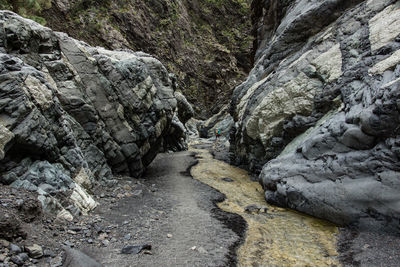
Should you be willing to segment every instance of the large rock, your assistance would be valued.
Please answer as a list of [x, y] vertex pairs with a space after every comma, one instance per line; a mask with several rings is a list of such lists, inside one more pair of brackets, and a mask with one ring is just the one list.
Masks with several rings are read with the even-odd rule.
[[177, 102], [168, 73], [160, 62], [147, 54], [128, 51], [110, 51], [99, 47], [95, 48], [73, 39], [62, 33], [57, 33], [34, 22], [20, 17], [11, 12], [1, 11], [0, 17], [0, 182], [38, 192], [41, 196], [40, 200], [46, 206], [53, 207], [58, 212], [70, 217], [48, 194], [58, 191], [67, 192], [71, 197], [71, 203], [83, 213], [93, 209], [96, 205], [86, 191], [92, 187], [94, 183], [113, 183], [113, 174], [123, 174], [138, 177], [151, 162], [159, 151], [168, 132], [176, 110]]
[[261, 171], [260, 180], [264, 187], [266, 200], [271, 203], [299, 210], [341, 224], [355, 223], [366, 227], [397, 228], [400, 217], [400, 166], [399, 162], [400, 152], [400, 107], [398, 99], [400, 92], [400, 29], [399, 25], [400, 4], [396, 1], [303, 1], [299, 0], [285, 1], [261, 1], [254, 1], [255, 8], [264, 8], [264, 12], [255, 13], [254, 18], [257, 23], [258, 50], [255, 54], [256, 64], [246, 82], [235, 89], [232, 110], [236, 123], [236, 132], [232, 139], [232, 150], [237, 154], [238, 164], [246, 164], [254, 171]]

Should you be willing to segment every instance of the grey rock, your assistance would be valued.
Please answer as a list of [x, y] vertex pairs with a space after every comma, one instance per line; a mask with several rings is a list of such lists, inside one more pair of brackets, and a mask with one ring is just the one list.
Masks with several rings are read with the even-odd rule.
[[148, 244], [143, 244], [145, 245], [132, 245], [126, 246], [121, 249], [121, 254], [137, 254], [141, 252], [143, 250], [151, 250], [152, 248], [152, 246]]
[[17, 254], [22, 252], [21, 246], [20, 248], [18, 245], [11, 243], [9, 246], [10, 252], [14, 254]]
[[[179, 119], [186, 120], [192, 115], [191, 106], [183, 96], [175, 92], [175, 87], [163, 65], [148, 54], [129, 51], [110, 51], [99, 47], [95, 48], [73, 39], [62, 33], [57, 33], [30, 20], [25, 19], [9, 11], [0, 11], [0, 22], [3, 29], [0, 33], [0, 73], [1, 77], [0, 102], [0, 183], [37, 192], [42, 195], [75, 190], [75, 182], [85, 190], [89, 189], [97, 183], [108, 185], [115, 184], [113, 173], [139, 177], [161, 149], [168, 143], [169, 136], [173, 136], [175, 149], [186, 149], [186, 132]], [[71, 219], [71, 213], [66, 214], [60, 206], [50, 212], [57, 213], [64, 212], [64, 218]], [[78, 205], [82, 213], [88, 212]]]
[[65, 259], [63, 266], [68, 267], [101, 267], [102, 265], [100, 264], [95, 260], [84, 253], [78, 250], [72, 249], [67, 249], [65, 250], [66, 254]]
[[27, 253], [22, 253], [18, 254], [19, 258], [24, 262], [25, 262], [29, 260], [29, 257]]
[[31, 245], [33, 246], [25, 246], [25, 249], [28, 253], [30, 257], [35, 259], [40, 258], [43, 256], [43, 251], [42, 247], [36, 244]]
[[129, 241], [131, 238], [131, 234], [126, 234], [124, 237], [125, 240]]
[[15, 264], [19, 266], [25, 265], [24, 264], [24, 260], [18, 255], [14, 255], [11, 257], [11, 261]]
[[103, 246], [107, 247], [110, 243], [110, 241], [106, 239], [104, 240], [102, 240], [102, 242]]
[[399, 56], [400, 46], [396, 40], [400, 33], [400, 27], [395, 26], [388, 29], [386, 25], [399, 25], [398, 14], [398, 3], [394, 1], [346, 1], [258, 0], [253, 3], [253, 15], [257, 32], [255, 64], [246, 81], [235, 89], [230, 110], [235, 122], [234, 132], [230, 139], [230, 149], [235, 155], [235, 163], [260, 174], [259, 179], [265, 190], [265, 198], [269, 203], [294, 209], [341, 224], [353, 224], [361, 228], [399, 232], [398, 222], [400, 218], [400, 180], [395, 178], [400, 176], [400, 131], [400, 115], [398, 105], [400, 83]]

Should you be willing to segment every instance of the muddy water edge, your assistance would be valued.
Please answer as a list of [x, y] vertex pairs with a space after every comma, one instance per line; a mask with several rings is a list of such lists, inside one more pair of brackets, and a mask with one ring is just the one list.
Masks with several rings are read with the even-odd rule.
[[196, 153], [199, 163], [191, 169], [191, 175], [196, 179], [216, 189], [226, 195], [226, 200], [218, 204], [219, 208], [227, 212], [238, 214], [244, 218], [248, 225], [244, 241], [237, 251], [238, 260], [238, 266], [340, 266], [336, 249], [339, 230], [334, 224], [293, 211], [268, 205], [264, 200], [262, 187], [258, 183], [251, 180], [247, 172], [221, 161], [214, 159], [208, 150], [193, 147], [189, 149]]

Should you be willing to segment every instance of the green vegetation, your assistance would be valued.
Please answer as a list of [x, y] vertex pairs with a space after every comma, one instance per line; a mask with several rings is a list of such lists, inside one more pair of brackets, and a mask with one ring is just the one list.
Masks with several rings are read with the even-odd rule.
[[51, 8], [51, 0], [0, 0], [0, 8], [3, 9], [11, 10], [16, 13], [22, 16], [33, 20], [43, 25], [46, 25], [46, 20], [42, 17], [40, 15], [43, 10]]

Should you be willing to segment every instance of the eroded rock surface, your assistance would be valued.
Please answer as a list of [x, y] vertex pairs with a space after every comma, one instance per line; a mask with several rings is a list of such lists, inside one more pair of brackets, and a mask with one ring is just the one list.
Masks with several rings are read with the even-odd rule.
[[236, 123], [236, 133], [231, 140], [231, 148], [237, 154], [237, 164], [247, 164], [252, 171], [261, 171], [260, 180], [264, 187], [266, 200], [271, 203], [296, 209], [341, 224], [357, 223], [361, 226], [383, 228], [397, 228], [400, 217], [399, 179], [400, 173], [399, 105], [398, 100], [400, 92], [400, 30], [398, 26], [400, 6], [398, 1], [303, 1], [299, 0], [285, 1], [261, 1], [253, 2], [254, 14], [253, 18], [256, 23], [258, 48], [255, 54], [256, 63], [246, 82], [235, 89], [232, 108]]
[[[0, 183], [39, 192], [42, 205], [66, 218], [71, 219], [71, 214], [86, 213], [95, 207], [96, 203], [87, 192], [96, 183], [113, 184], [113, 174], [124, 174], [136, 177], [140, 176], [146, 167], [154, 158], [162, 146], [165, 136], [169, 133], [177, 104], [173, 87], [166, 70], [160, 62], [147, 54], [128, 51], [110, 51], [99, 47], [95, 48], [73, 39], [62, 33], [57, 33], [32, 21], [24, 19], [11, 12], [0, 12]], [[67, 210], [52, 195], [57, 192], [63, 192], [71, 204]]]

